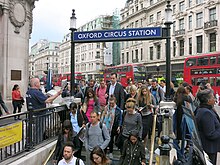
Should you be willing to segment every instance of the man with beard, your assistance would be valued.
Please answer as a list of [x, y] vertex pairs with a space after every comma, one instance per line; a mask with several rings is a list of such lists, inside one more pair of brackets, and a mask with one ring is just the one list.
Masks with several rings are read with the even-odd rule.
[[74, 155], [74, 146], [72, 142], [67, 142], [64, 147], [63, 152], [63, 159], [59, 161], [58, 165], [68, 165], [66, 164], [71, 165], [84, 165], [83, 161], [82, 160], [75, 157], [74, 157], [73, 153]]

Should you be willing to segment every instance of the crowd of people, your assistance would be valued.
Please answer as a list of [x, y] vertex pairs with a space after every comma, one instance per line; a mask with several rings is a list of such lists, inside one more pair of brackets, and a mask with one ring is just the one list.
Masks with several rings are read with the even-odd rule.
[[[133, 84], [130, 82], [128, 87], [124, 88], [118, 81], [116, 73], [111, 73], [111, 82], [106, 82], [101, 79], [98, 86], [94, 80], [90, 80], [87, 86], [84, 79], [75, 87], [75, 97], [81, 98], [81, 104], [71, 103], [70, 110], [67, 115], [67, 119], [62, 123], [62, 129], [59, 134], [55, 152], [53, 159], [55, 164], [84, 164], [80, 158], [83, 145], [84, 144], [86, 151], [86, 165], [106, 165], [110, 164], [113, 157], [113, 148], [115, 144], [119, 148], [121, 155], [119, 164], [124, 165], [145, 165], [146, 161], [145, 154], [149, 147], [147, 142], [152, 131], [153, 119], [153, 115], [158, 112], [160, 102], [165, 100], [166, 92], [166, 87], [165, 80], [158, 82], [155, 78], [150, 82], [144, 83], [140, 81]], [[201, 84], [196, 94], [193, 95], [191, 86], [186, 83], [182, 83], [176, 91], [171, 81], [170, 98], [176, 103], [175, 112], [173, 119], [173, 129], [176, 136], [176, 141], [178, 145], [184, 139], [189, 130], [183, 130], [183, 106], [192, 110], [196, 120], [203, 148], [208, 155], [214, 165], [216, 164], [217, 152], [220, 152], [220, 119], [214, 108], [215, 102], [214, 92], [211, 88], [210, 84]], [[69, 96], [70, 90], [69, 86], [55, 95], [48, 97], [44, 95], [40, 90], [40, 84], [39, 79], [33, 78], [30, 82], [30, 87], [26, 94], [26, 98], [28, 109], [35, 109], [46, 108], [46, 103], [50, 103], [62, 93], [62, 97]], [[12, 91], [14, 113], [22, 111], [20, 104], [23, 98], [20, 93], [18, 85], [15, 85]], [[162, 117], [158, 114], [157, 121], [157, 137], [162, 130]]]
[[[150, 82], [144, 83], [141, 81], [134, 84], [131, 83], [124, 89], [117, 79], [117, 74], [111, 73], [111, 82], [100, 81], [100, 85], [98, 87], [93, 79], [90, 81], [87, 87], [84, 83], [77, 88], [76, 96], [80, 97], [82, 101], [81, 106], [77, 106], [86, 116], [89, 122], [85, 126], [86, 131], [85, 136], [85, 144], [87, 155], [86, 164], [95, 164], [96, 157], [91, 156], [94, 148], [98, 147], [102, 150], [103, 154], [108, 153], [108, 157], [111, 161], [113, 157], [113, 148], [114, 144], [119, 148], [121, 153], [120, 164], [132, 164], [143, 165], [146, 161], [145, 156], [146, 152], [149, 147], [147, 142], [152, 131], [153, 117], [153, 113], [158, 112], [160, 102], [165, 100], [166, 92], [166, 84], [164, 79], [159, 82], [154, 79]], [[220, 120], [214, 108], [215, 101], [214, 92], [208, 82], [207, 84], [201, 83], [196, 94], [192, 94], [192, 87], [186, 83], [182, 83], [175, 91], [174, 86], [171, 81], [170, 86], [170, 98], [176, 103], [175, 112], [173, 119], [173, 129], [176, 136], [176, 141], [179, 146], [182, 140], [186, 138], [187, 130], [183, 130], [183, 106], [184, 106], [192, 110], [196, 120], [201, 138], [203, 148], [208, 155], [214, 165], [216, 163], [216, 159], [217, 153], [220, 149], [220, 142], [217, 140], [220, 136]], [[160, 136], [160, 132], [162, 131], [162, 117], [158, 113], [157, 122], [157, 136]], [[213, 122], [209, 122], [199, 113], [210, 113], [209, 116]], [[110, 160], [106, 159], [106, 161], [108, 165]], [[189, 147], [187, 142], [185, 148]], [[203, 124], [207, 124], [206, 125], [202, 127]]]

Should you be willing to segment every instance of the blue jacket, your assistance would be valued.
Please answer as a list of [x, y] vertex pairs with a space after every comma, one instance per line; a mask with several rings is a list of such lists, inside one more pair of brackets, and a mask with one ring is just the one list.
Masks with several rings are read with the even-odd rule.
[[220, 120], [218, 114], [212, 109], [208, 109], [208, 107], [201, 107], [203, 108], [198, 108], [195, 113], [195, 116], [198, 128], [199, 133], [203, 147], [204, 150], [208, 153], [215, 153], [219, 151], [220, 151]]

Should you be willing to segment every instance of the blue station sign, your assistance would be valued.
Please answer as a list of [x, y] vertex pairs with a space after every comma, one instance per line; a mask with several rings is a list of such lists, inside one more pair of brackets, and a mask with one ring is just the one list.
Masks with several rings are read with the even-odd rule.
[[160, 27], [145, 27], [147, 28], [142, 28], [124, 29], [111, 30], [93, 31], [88, 31], [78, 32], [74, 32], [74, 39], [73, 37], [74, 42], [89, 42], [108, 41], [115, 41], [120, 40], [118, 41], [135, 40], [145, 40], [154, 39], [162, 37], [162, 28]]

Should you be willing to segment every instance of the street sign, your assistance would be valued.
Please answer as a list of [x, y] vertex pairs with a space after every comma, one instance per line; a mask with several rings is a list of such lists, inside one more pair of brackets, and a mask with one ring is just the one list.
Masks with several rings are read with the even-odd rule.
[[112, 41], [117, 41], [136, 40], [149, 40], [158, 38], [158, 39], [162, 37], [162, 28], [160, 27], [147, 27], [145, 28], [140, 28], [126, 29], [110, 30], [92, 31], [74, 32], [73, 40], [75, 43], [80, 42], [85, 42]]

